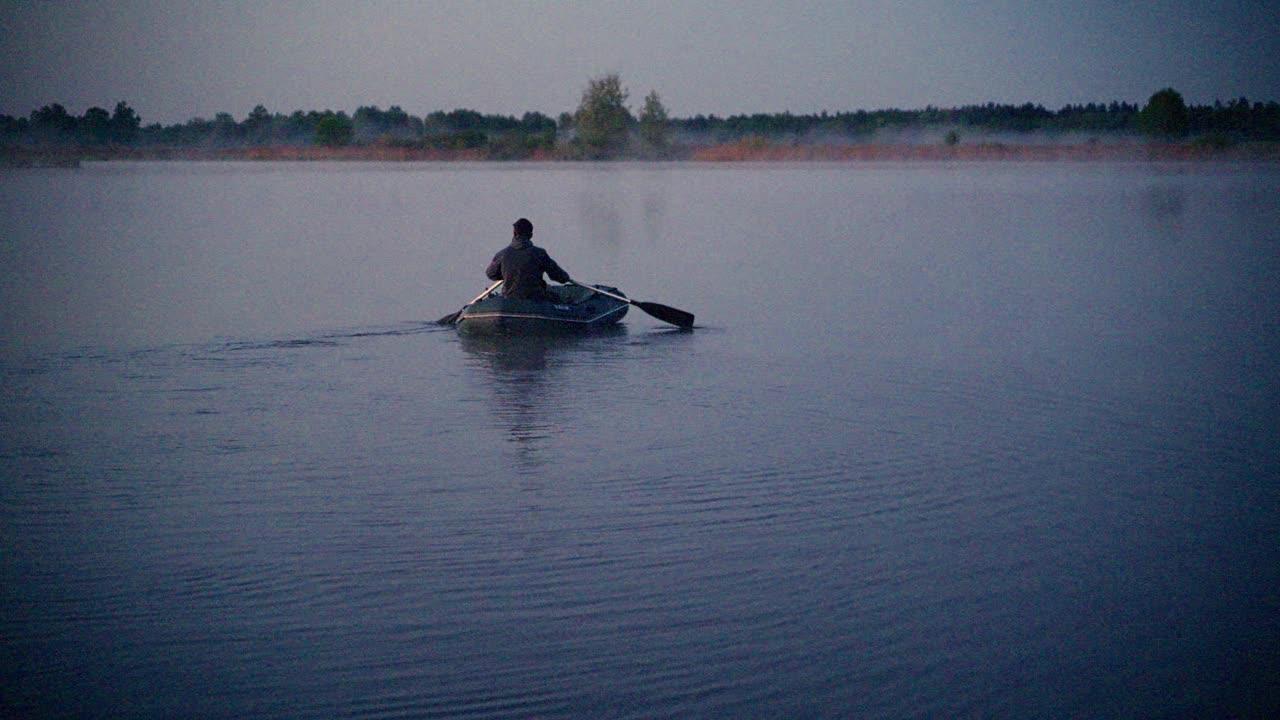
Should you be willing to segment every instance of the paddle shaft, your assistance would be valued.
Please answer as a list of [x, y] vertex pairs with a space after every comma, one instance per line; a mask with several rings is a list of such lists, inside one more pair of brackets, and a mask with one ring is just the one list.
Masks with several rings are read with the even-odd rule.
[[660, 320], [682, 328], [692, 328], [694, 323], [694, 315], [685, 311], [656, 303], [636, 301], [621, 295], [604, 290], [594, 286], [586, 285], [570, 280], [567, 284], [572, 284], [635, 306], [650, 315]]
[[483, 292], [466, 305], [470, 305], [480, 301], [492, 293], [503, 284], [503, 280], [498, 280], [490, 286]]
[[501, 286], [503, 281], [499, 280], [491, 285], [486, 290], [471, 301], [458, 311], [445, 316], [440, 319], [437, 323], [444, 324], [453, 324], [465, 309], [465, 308], [485, 298]]

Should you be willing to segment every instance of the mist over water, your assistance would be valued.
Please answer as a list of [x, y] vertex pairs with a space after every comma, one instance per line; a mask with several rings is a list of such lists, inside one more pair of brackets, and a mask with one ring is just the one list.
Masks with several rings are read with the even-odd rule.
[[[1068, 717], [1271, 716], [1280, 708], [1273, 685], [1280, 658], [1279, 440], [1273, 412], [1280, 404], [1280, 170], [1245, 164], [474, 165], [110, 163], [70, 171], [5, 170], [0, 188], [0, 619], [4, 708], [32, 717]], [[483, 268], [521, 215], [535, 222], [535, 237], [575, 278], [697, 313], [698, 328], [680, 333], [634, 308], [616, 332], [557, 340], [467, 338], [432, 323], [484, 289]]]

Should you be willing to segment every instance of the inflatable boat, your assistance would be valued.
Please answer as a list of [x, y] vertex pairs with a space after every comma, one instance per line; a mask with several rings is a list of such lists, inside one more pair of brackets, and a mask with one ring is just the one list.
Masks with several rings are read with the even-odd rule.
[[603, 285], [593, 286], [604, 292], [595, 292], [586, 287], [577, 285], [548, 286], [546, 299], [509, 298], [497, 293], [488, 294], [468, 305], [458, 312], [453, 322], [460, 332], [475, 333], [537, 334], [583, 332], [614, 325], [626, 315], [629, 303], [614, 296], [626, 297], [615, 288]]

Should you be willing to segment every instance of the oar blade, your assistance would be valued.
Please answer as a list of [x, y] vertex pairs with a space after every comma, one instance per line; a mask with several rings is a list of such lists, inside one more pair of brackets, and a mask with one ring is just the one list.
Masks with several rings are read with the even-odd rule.
[[455, 324], [462, 311], [460, 310], [449, 314], [439, 319], [436, 323], [443, 325], [450, 325]]
[[673, 325], [683, 328], [692, 328], [694, 324], [694, 315], [685, 311], [656, 303], [640, 301], [630, 301], [636, 306], [653, 317]]

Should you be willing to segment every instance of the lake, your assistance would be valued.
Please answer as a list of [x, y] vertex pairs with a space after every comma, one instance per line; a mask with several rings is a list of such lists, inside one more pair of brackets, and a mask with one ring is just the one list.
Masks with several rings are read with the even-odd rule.
[[[1280, 430], [1280, 165], [1237, 163], [391, 164], [321, 163], [89, 163], [76, 170], [0, 169], [0, 624], [4, 714], [18, 717], [289, 718], [1267, 717], [1280, 713]], [[568, 339], [468, 338], [435, 323], [487, 287], [482, 270], [521, 215], [534, 221], [535, 238], [573, 277], [697, 314], [697, 328], [684, 333], [633, 308], [618, 331]]]

